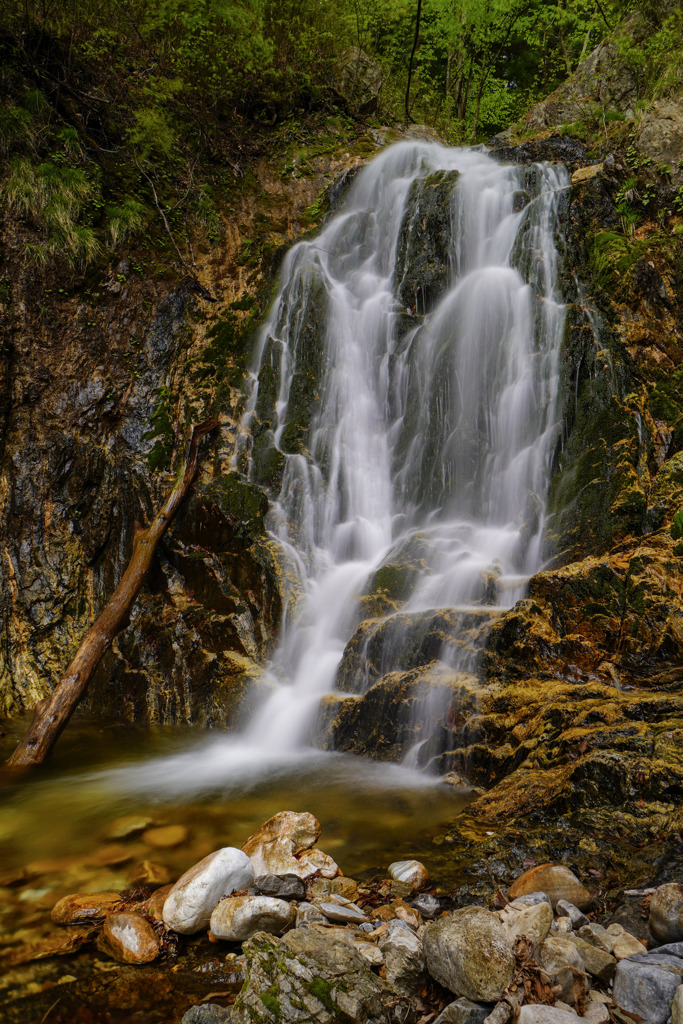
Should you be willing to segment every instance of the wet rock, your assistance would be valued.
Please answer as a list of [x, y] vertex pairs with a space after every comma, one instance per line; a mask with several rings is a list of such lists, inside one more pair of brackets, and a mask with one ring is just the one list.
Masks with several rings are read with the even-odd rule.
[[466, 907], [447, 914], [426, 926], [423, 937], [423, 946], [428, 971], [433, 978], [456, 995], [462, 995], [474, 1001], [489, 1002], [500, 999], [504, 990], [511, 982], [514, 974], [515, 962], [502, 925], [495, 914], [478, 907]]
[[66, 925], [75, 924], [101, 919], [114, 910], [121, 903], [121, 895], [116, 892], [100, 892], [89, 894], [74, 894], [66, 896], [59, 900], [52, 909], [50, 917], [54, 923]]
[[612, 979], [618, 962], [611, 954], [576, 935], [572, 935], [567, 938], [574, 944], [582, 959], [589, 974], [604, 984], [608, 984]]
[[256, 877], [252, 890], [255, 894], [259, 895], [275, 897], [286, 900], [306, 900], [306, 887], [303, 881], [298, 875], [290, 874], [282, 876], [270, 874]]
[[585, 967], [582, 957], [570, 937], [548, 936], [536, 952], [535, 959], [551, 979], [552, 985], [559, 985], [561, 989], [560, 998], [572, 1006], [581, 1001], [585, 993]]
[[271, 1024], [274, 1018], [287, 1024], [304, 1021], [314, 1021], [318, 1024], [329, 1024], [340, 1019], [361, 1024], [371, 1020], [381, 1024], [404, 1024], [414, 1018], [414, 1013], [402, 999], [398, 1000], [388, 984], [376, 976], [362, 955], [345, 942], [331, 940], [315, 927], [292, 930], [280, 939], [260, 933], [243, 945], [247, 961], [247, 983], [236, 1000], [231, 1017], [235, 1024]]
[[408, 883], [414, 889], [421, 889], [428, 885], [430, 881], [428, 871], [422, 863], [416, 860], [404, 860], [395, 862], [389, 865], [388, 872], [390, 877], [396, 881]]
[[447, 1005], [433, 1024], [482, 1024], [493, 1008], [492, 1004], [483, 1004], [474, 1002], [464, 997], [459, 998]]
[[340, 872], [332, 858], [320, 851], [311, 849], [320, 836], [321, 826], [311, 813], [286, 811], [277, 814], [263, 824], [251, 835], [241, 849], [251, 858], [256, 875], [273, 874], [280, 875], [293, 874], [305, 878], [319, 871], [326, 877], [333, 878]]
[[159, 957], [160, 949], [156, 934], [152, 926], [143, 918], [133, 913], [124, 912], [113, 914], [106, 918], [102, 931], [98, 939], [98, 948], [111, 957], [121, 963], [146, 963]]
[[411, 904], [420, 914], [426, 920], [431, 920], [439, 916], [441, 912], [441, 903], [437, 896], [430, 894], [420, 894], [411, 900]]
[[559, 899], [556, 904], [556, 913], [561, 917], [567, 917], [571, 922], [573, 928], [578, 928], [589, 923], [589, 919], [573, 904], [565, 900]]
[[166, 900], [173, 886], [170, 883], [156, 890], [143, 905], [143, 909], [147, 915], [154, 920], [162, 920], [163, 916], [163, 908]]
[[386, 932], [377, 941], [385, 962], [386, 979], [395, 989], [408, 995], [413, 995], [422, 988], [426, 979], [425, 960], [421, 942], [409, 928], [400, 926], [402, 922], [390, 922]]
[[577, 1014], [570, 1010], [561, 1009], [554, 1006], [548, 1006], [541, 1004], [528, 1004], [521, 1007], [517, 1024], [578, 1024], [579, 1019]]
[[214, 1003], [204, 1003], [206, 1004], [197, 1005], [190, 1007], [183, 1016], [180, 1024], [226, 1024], [230, 1021], [231, 1009], [223, 1007]]
[[649, 930], [658, 943], [667, 943], [676, 942], [683, 939], [683, 884], [671, 882], [657, 888], [651, 898], [649, 914]]
[[360, 924], [368, 921], [366, 914], [353, 904], [341, 904], [324, 902], [319, 905], [320, 910], [328, 920], [346, 924]]
[[564, 866], [555, 864], [542, 864], [527, 871], [514, 881], [509, 890], [508, 896], [511, 900], [530, 892], [542, 891], [548, 895], [554, 907], [559, 899], [572, 903], [582, 911], [590, 909], [593, 904], [593, 898], [572, 872]]
[[187, 841], [189, 835], [189, 831], [185, 826], [179, 825], [171, 825], [148, 829], [143, 833], [142, 838], [145, 843], [151, 846], [159, 848], [169, 848], [177, 846]]
[[671, 1013], [672, 1004], [677, 990], [683, 979], [683, 961], [670, 954], [651, 953], [622, 960], [617, 966], [614, 978], [613, 993], [614, 1002], [624, 1012], [648, 1022], [648, 1024], [665, 1024]]
[[553, 922], [553, 912], [548, 903], [542, 902], [537, 904], [518, 908], [510, 905], [500, 912], [500, 916], [507, 939], [511, 947], [519, 936], [526, 935], [531, 942], [532, 946], [536, 946], [546, 938]]
[[185, 934], [192, 934], [207, 927], [213, 910], [221, 898], [233, 892], [247, 888], [254, 881], [254, 869], [248, 856], [237, 848], [225, 847], [209, 855], [189, 869], [173, 886], [164, 904], [163, 921], [169, 929]]
[[266, 932], [271, 934], [280, 935], [288, 928], [294, 925], [296, 918], [296, 909], [289, 903], [283, 900], [266, 896], [241, 896], [222, 900], [213, 910], [210, 920], [210, 929], [213, 936], [226, 941], [241, 942], [252, 937], [257, 932]]

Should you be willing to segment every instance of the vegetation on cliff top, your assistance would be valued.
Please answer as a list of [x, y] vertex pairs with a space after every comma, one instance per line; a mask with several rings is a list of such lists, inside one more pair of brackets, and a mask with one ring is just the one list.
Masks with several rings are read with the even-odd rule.
[[[378, 91], [383, 121], [401, 117], [406, 92], [408, 60], [415, 36], [415, 5], [404, 0], [346, 0], [335, 6], [265, 0], [105, 0], [66, 6], [46, 0], [9, 0], [0, 14], [0, 49], [5, 97], [0, 103], [0, 167], [9, 206], [26, 226], [24, 255], [41, 265], [56, 256], [79, 268], [111, 258], [130, 235], [145, 239], [193, 274], [192, 237], [214, 245], [221, 231], [217, 199], [244, 189], [249, 165], [256, 155], [328, 131], [342, 142], [364, 130], [364, 120], [375, 113]], [[561, 0], [424, 0], [409, 99], [410, 117], [433, 125], [454, 142], [482, 139], [506, 127], [532, 103], [558, 85], [629, 8], [629, 0], [578, 1], [569, 5]], [[658, 52], [671, 51], [672, 15], [667, 16], [663, 0], [638, 5], [653, 22]], [[628, 58], [651, 66], [654, 53], [637, 47]], [[369, 55], [374, 80], [363, 93], [368, 63], [360, 64], [360, 53]]]

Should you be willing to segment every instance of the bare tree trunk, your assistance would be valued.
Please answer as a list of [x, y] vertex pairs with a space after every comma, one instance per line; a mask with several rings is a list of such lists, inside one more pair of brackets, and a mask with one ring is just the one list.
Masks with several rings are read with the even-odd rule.
[[130, 612], [152, 562], [156, 547], [188, 492], [197, 470], [199, 447], [202, 438], [215, 429], [218, 424], [214, 418], [193, 426], [187, 458], [182, 473], [167, 500], [146, 529], [136, 529], [131, 558], [114, 593], [83, 639], [74, 657], [52, 693], [36, 706], [32, 721], [26, 734], [6, 763], [7, 767], [18, 768], [42, 763], [66, 725], [85, 691], [95, 669], [116, 635], [127, 625]]

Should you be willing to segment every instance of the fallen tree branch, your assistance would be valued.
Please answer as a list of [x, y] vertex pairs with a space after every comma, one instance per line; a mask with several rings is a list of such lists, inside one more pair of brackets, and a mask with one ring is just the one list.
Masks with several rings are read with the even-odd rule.
[[131, 558], [114, 593], [83, 639], [74, 657], [52, 693], [37, 705], [28, 731], [6, 763], [11, 768], [26, 767], [42, 763], [66, 725], [85, 691], [96, 667], [116, 636], [128, 624], [130, 612], [152, 562], [158, 544], [190, 488], [197, 470], [200, 441], [217, 427], [218, 421], [213, 418], [193, 426], [186, 462], [175, 486], [148, 528], [136, 530]]

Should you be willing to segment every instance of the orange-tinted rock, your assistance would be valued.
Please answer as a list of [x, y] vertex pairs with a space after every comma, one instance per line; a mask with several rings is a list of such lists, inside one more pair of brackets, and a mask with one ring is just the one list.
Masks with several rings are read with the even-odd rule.
[[259, 827], [247, 840], [241, 849], [251, 857], [253, 852], [267, 844], [285, 837], [291, 844], [291, 853], [295, 854], [311, 848], [317, 841], [321, 833], [321, 825], [312, 814], [305, 812], [282, 811], [274, 815]]
[[155, 920], [162, 920], [163, 907], [167, 897], [173, 887], [173, 884], [167, 884], [155, 891], [143, 905], [144, 910], [148, 916]]
[[188, 840], [189, 832], [185, 826], [179, 825], [171, 825], [148, 829], [143, 833], [142, 838], [144, 842], [151, 846], [159, 848], [168, 848], [177, 846]]
[[570, 870], [562, 865], [550, 864], [543, 864], [528, 870], [515, 880], [509, 889], [508, 896], [510, 900], [535, 892], [544, 891], [550, 899], [554, 908], [558, 900], [565, 900], [583, 911], [590, 909], [593, 904], [593, 897]]
[[125, 912], [110, 915], [105, 921], [102, 931], [98, 939], [98, 949], [121, 963], [146, 963], [156, 959], [160, 952], [157, 936], [151, 924], [143, 918], [133, 913]]
[[121, 902], [121, 898], [118, 892], [97, 892], [99, 893], [71, 894], [64, 897], [55, 904], [51, 912], [51, 918], [54, 923], [66, 925], [75, 924], [101, 919], [112, 912]]
[[303, 878], [319, 872], [324, 877], [332, 879], [339, 874], [339, 868], [331, 857], [321, 851], [311, 849], [321, 834], [321, 826], [315, 817], [307, 812], [284, 811], [275, 815], [258, 828], [246, 842], [242, 848], [252, 861], [256, 877], [267, 874], [281, 875], [291, 873]]

